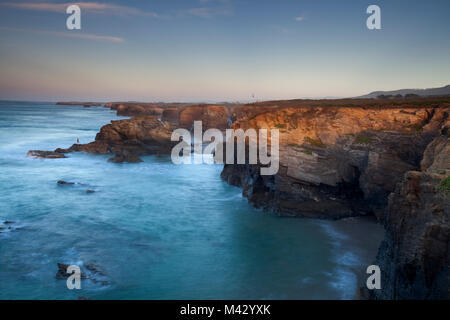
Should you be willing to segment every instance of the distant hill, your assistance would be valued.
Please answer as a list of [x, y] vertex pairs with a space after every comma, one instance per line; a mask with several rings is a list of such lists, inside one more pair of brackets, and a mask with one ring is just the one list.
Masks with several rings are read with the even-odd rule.
[[386, 98], [393, 97], [401, 95], [402, 97], [406, 97], [411, 96], [411, 97], [418, 96], [443, 96], [450, 95], [450, 85], [438, 88], [418, 89], [405, 89], [389, 91], [375, 91], [363, 96], [355, 97], [358, 98], [380, 98], [378, 97]]

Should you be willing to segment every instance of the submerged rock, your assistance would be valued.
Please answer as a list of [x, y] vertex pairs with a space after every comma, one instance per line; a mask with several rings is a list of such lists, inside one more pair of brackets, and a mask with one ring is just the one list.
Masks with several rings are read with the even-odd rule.
[[[59, 279], [66, 279], [72, 274], [68, 273], [67, 274], [67, 269], [68, 269], [70, 265], [61, 263], [57, 263], [58, 269], [56, 273], [56, 278]], [[81, 269], [81, 279], [86, 279], [86, 275]]]
[[87, 194], [91, 193], [95, 193], [96, 191], [88, 189], [87, 191], [86, 189], [86, 193], [89, 193]]
[[67, 182], [63, 180], [60, 180], [56, 182], [58, 183], [56, 184], [61, 185], [73, 185], [76, 183], [72, 182]]
[[7, 231], [12, 231], [18, 229], [16, 228], [12, 229], [14, 228], [10, 225], [17, 223], [15, 221], [11, 221], [7, 220], [2, 223], [0, 223], [0, 233]]
[[106, 276], [106, 274], [102, 267], [94, 263], [88, 263], [83, 266], [87, 269], [87, 270], [95, 274], [103, 276]]
[[29, 150], [27, 154], [28, 157], [31, 157], [43, 159], [49, 159], [68, 158], [62, 153], [49, 151], [33, 150]]
[[[106, 274], [101, 267], [96, 264], [92, 263], [88, 263], [80, 267], [81, 275], [81, 279], [86, 279], [91, 281], [95, 283], [98, 283], [104, 286], [109, 285], [109, 281], [105, 280]], [[56, 273], [56, 279], [67, 279], [71, 274], [67, 273], [67, 270], [70, 265], [61, 263], [57, 263], [58, 269]]]
[[109, 159], [108, 160], [109, 162], [120, 163], [124, 162], [133, 163], [138, 163], [143, 161], [137, 156], [133, 154], [129, 153], [125, 151], [126, 152], [117, 152], [114, 157], [112, 157]]

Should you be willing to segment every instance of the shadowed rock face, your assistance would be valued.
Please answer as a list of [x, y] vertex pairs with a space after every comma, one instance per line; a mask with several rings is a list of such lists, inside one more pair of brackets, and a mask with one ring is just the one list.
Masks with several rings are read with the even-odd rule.
[[192, 128], [194, 121], [201, 120], [203, 125], [204, 130], [211, 128], [215, 128], [223, 130], [229, 127], [228, 114], [228, 110], [224, 106], [210, 105], [204, 105], [200, 106], [190, 106], [185, 108], [180, 112], [179, 119], [179, 126], [188, 129]]
[[225, 165], [221, 177], [229, 183], [243, 188], [243, 193], [255, 206], [272, 209], [282, 215], [333, 218], [373, 213], [382, 221], [388, 195], [393, 191], [405, 172], [418, 169], [425, 148], [447, 123], [449, 108], [392, 108], [388, 109], [347, 107], [300, 107], [296, 108], [275, 109], [249, 118], [241, 118], [232, 125], [234, 129], [241, 128], [245, 130], [249, 128], [278, 128], [280, 133], [280, 169], [277, 175], [272, 177], [259, 176], [259, 165]]
[[162, 120], [169, 122], [173, 126], [181, 128], [189, 129], [193, 128], [194, 121], [202, 121], [203, 129], [204, 131], [210, 128], [216, 128], [220, 130], [223, 130], [230, 127], [229, 111], [227, 107], [216, 105], [194, 105], [181, 108], [166, 108], [162, 114]]
[[379, 250], [375, 264], [380, 265], [381, 273], [382, 290], [366, 291], [366, 295], [373, 299], [450, 299], [449, 289], [450, 285], [449, 276], [450, 206], [450, 195], [443, 190], [440, 186], [444, 178], [448, 176], [450, 165], [450, 143], [447, 135], [437, 138], [428, 146], [422, 164], [422, 171], [409, 171], [398, 184], [394, 192], [390, 194], [385, 223], [386, 231], [386, 237]]

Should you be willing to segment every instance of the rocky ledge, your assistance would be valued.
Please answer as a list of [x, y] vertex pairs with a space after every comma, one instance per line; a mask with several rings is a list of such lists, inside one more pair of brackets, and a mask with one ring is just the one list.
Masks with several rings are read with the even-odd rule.
[[171, 142], [171, 137], [172, 131], [170, 125], [165, 123], [154, 116], [141, 116], [117, 121], [111, 121], [111, 123], [102, 127], [100, 131], [96, 136], [95, 141], [87, 144], [75, 144], [66, 149], [58, 148], [54, 152], [63, 154], [73, 152], [86, 152], [94, 154], [113, 154], [114, 156], [108, 160], [112, 162], [141, 162], [140, 156], [154, 154], [169, 154], [175, 142]]
[[68, 148], [59, 148], [54, 151], [41, 151], [41, 155], [62, 155], [72, 152], [86, 152], [94, 154], [113, 154], [109, 161], [117, 163], [126, 162], [141, 162], [140, 156], [154, 154], [169, 154], [176, 143], [171, 141], [171, 136], [174, 129], [179, 128], [192, 129], [194, 121], [200, 120], [203, 124], [203, 131], [210, 128], [227, 129], [230, 125], [229, 110], [226, 106], [216, 105], [196, 105], [186, 106], [182, 104], [171, 106], [163, 106], [159, 103], [137, 104], [108, 103], [104, 106], [129, 114], [140, 114], [129, 119], [114, 121], [107, 125], [103, 126], [93, 142], [86, 144], [75, 144]]

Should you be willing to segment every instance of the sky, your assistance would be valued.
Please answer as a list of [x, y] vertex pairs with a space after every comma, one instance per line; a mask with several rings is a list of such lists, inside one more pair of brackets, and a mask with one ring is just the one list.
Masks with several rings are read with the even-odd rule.
[[[450, 84], [450, 0], [415, 1], [407, 0], [311, 0], [279, 1], [257, 0], [206, 0], [88, 1], [80, 2], [33, 0], [0, 0], [0, 100], [57, 101], [61, 100], [104, 101], [179, 101], [203, 102], [338, 97], [352, 97], [378, 90], [439, 87]], [[75, 3], [81, 7], [81, 30], [68, 30], [66, 8]], [[366, 27], [367, 7], [374, 4], [381, 8], [381, 30], [370, 30]]]

